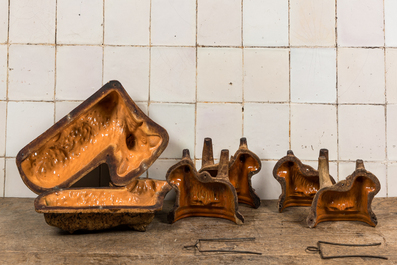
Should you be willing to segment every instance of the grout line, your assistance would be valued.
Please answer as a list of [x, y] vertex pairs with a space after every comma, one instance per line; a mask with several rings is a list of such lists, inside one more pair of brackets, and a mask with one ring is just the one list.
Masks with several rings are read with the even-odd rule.
[[386, 46], [385, 31], [386, 27], [385, 18], [385, 0], [383, 0], [383, 25], [384, 49], [383, 47], [384, 53], [384, 87], [385, 103], [384, 107], [385, 119], [385, 157], [386, 163], [385, 165], [386, 169], [385, 174], [386, 180], [386, 197], [389, 197], [389, 187], [388, 164], [388, 150], [387, 141], [388, 137], [387, 128], [388, 128], [387, 124], [387, 89], [386, 85], [387, 80], [386, 71], [387, 71], [386, 66], [387, 68], [386, 61]]
[[[11, 0], [8, 0], [8, 15], [7, 36], [7, 63], [6, 68], [7, 66], [6, 83], [6, 113], [4, 129], [5, 131], [4, 136], [5, 134], [5, 140], [4, 155], [5, 157], [7, 154], [7, 135], [8, 111], [9, 99], [8, 95], [9, 83], [9, 61], [10, 55], [9, 57], [10, 42], [9, 38], [10, 32], [10, 5]], [[4, 157], [4, 169], [3, 190], [3, 196], [1, 197], [5, 197], [6, 193], [6, 180], [7, 176], [6, 163], [6, 158]]]
[[339, 95], [338, 84], [339, 86], [338, 77], [339, 79], [338, 70], [338, 62], [339, 54], [338, 41], [337, 20], [337, 1], [339, 0], [335, 0], [335, 46], [336, 58], [335, 62], [336, 70], [335, 68], [336, 80], [335, 86], [336, 92], [336, 120], [336, 131], [337, 141], [336, 145], [337, 169], [337, 180], [335, 181], [339, 181], [340, 178], [339, 173], [339, 169], [340, 169], [339, 165], [340, 159], [339, 161], [340, 156], [339, 149]]
[[54, 125], [56, 122], [56, 96], [57, 78], [57, 31], [58, 7], [58, 0], [56, 0], [55, 3], [55, 32], [54, 39], [55, 37], [54, 44], [55, 55], [54, 62], [54, 96], [53, 100], [54, 104]]
[[[148, 89], [147, 108], [147, 116], [150, 117], [150, 106], [151, 102], [150, 99], [151, 79], [151, 68], [152, 62], [151, 58], [152, 54], [152, 43], [151, 39], [152, 31], [151, 25], [152, 27], [152, 0], [150, 0], [149, 3], [149, 44], [148, 46], [144, 46], [149, 48], [149, 52], [148, 57], [149, 55], [148, 79]], [[150, 170], [146, 170], [146, 178], [150, 178], [149, 171]]]
[[196, 158], [197, 140], [197, 107], [198, 99], [197, 101], [198, 89], [198, 0], [196, 0], [196, 11], [195, 16], [196, 14], [195, 42], [196, 57], [195, 78], [195, 103], [194, 101], [195, 108], [195, 113], [194, 132], [194, 139], [193, 154], [193, 158], [194, 164], [196, 167], [197, 156]]
[[244, 135], [244, 121], [245, 117], [244, 113], [245, 109], [245, 98], [244, 91], [245, 87], [244, 83], [245, 79], [245, 67], [244, 54], [245, 56], [244, 49], [244, 30], [243, 26], [244, 20], [244, 0], [241, 0], [241, 43], [242, 49], [241, 47], [242, 57], [242, 74], [241, 78], [242, 84], [241, 82], [242, 94], [242, 102], [241, 106], [242, 114], [242, 124], [241, 122], [242, 128], [241, 137], [245, 136]]
[[288, 0], [288, 38], [289, 56], [288, 62], [289, 64], [289, 97], [288, 101], [289, 113], [289, 150], [292, 150], [292, 146], [291, 139], [292, 138], [291, 131], [292, 121], [291, 123], [292, 118], [291, 105], [291, 53], [290, 30], [290, 7], [291, 5], [290, 0]]

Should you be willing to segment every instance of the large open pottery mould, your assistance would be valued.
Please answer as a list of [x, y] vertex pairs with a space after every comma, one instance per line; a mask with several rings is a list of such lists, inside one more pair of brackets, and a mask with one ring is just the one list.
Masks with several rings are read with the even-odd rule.
[[[136, 180], [139, 176], [149, 168], [165, 149], [169, 139], [166, 130], [154, 122], [142, 112], [132, 100], [118, 81], [110, 81], [66, 116], [22, 149], [18, 154], [16, 160], [17, 166], [24, 183], [34, 192], [41, 195], [36, 199], [35, 204], [36, 211], [48, 214], [109, 213], [151, 213], [162, 208], [163, 201], [166, 194], [171, 188], [166, 181], [152, 180]], [[76, 182], [104, 162], [109, 168], [111, 187], [91, 188], [69, 188]], [[109, 195], [112, 199], [105, 197]]]

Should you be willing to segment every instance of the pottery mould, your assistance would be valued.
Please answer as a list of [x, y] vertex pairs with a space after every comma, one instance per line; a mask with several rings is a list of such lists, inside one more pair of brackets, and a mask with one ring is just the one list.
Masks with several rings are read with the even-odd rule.
[[[26, 146], [18, 153], [16, 161], [19, 172], [25, 184], [34, 192], [41, 195], [35, 201], [36, 211], [45, 213], [46, 217], [53, 216], [53, 221], [61, 219], [74, 218], [78, 215], [100, 215], [103, 220], [108, 219], [101, 227], [90, 226], [87, 222], [78, 227], [65, 227], [70, 231], [81, 229], [100, 229], [118, 225], [116, 220], [111, 221], [106, 215], [113, 213], [127, 214], [138, 215], [144, 213], [154, 214], [154, 210], [161, 210], [165, 194], [172, 188], [164, 181], [146, 179], [138, 180], [139, 176], [148, 169], [166, 148], [169, 138], [166, 130], [157, 124], [144, 114], [132, 100], [118, 81], [112, 81], [106, 84], [90, 97], [41, 135]], [[69, 188], [76, 182], [102, 163], [108, 164], [110, 179], [112, 187], [94, 188]], [[137, 222], [130, 220], [129, 225]]]

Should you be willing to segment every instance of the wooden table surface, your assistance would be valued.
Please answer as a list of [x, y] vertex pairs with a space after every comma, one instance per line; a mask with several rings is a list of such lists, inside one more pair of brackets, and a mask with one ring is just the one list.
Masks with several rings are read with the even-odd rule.
[[[146, 232], [133, 231], [125, 227], [96, 232], [78, 232], [71, 234], [49, 226], [45, 223], [43, 215], [36, 213], [33, 206], [33, 199], [19, 198], [0, 198], [0, 264], [202, 264], [397, 264], [397, 198], [375, 198], [372, 207], [379, 220], [378, 226], [374, 228], [360, 222], [323, 222], [313, 229], [307, 228], [305, 220], [310, 209], [306, 207], [287, 208], [282, 214], [276, 211], [276, 201], [262, 201], [260, 208], [256, 209], [240, 205], [240, 212], [245, 216], [245, 222], [242, 226], [223, 219], [198, 217], [186, 218], [171, 225], [166, 222], [166, 214], [172, 207], [172, 202], [166, 201], [163, 210], [157, 214], [153, 222], [148, 227]], [[361, 244], [380, 242], [380, 246], [360, 248], [324, 246], [324, 255], [342, 255], [353, 254], [382, 255], [388, 257], [387, 261], [378, 259], [364, 258], [353, 258], [322, 260], [318, 254], [305, 253], [306, 246], [315, 246], [318, 241]], [[184, 249], [184, 245], [192, 245], [200, 238], [240, 238], [255, 237], [255, 241], [249, 242], [203, 243], [202, 249], [212, 249], [221, 248], [259, 252], [263, 255], [204, 253]]]

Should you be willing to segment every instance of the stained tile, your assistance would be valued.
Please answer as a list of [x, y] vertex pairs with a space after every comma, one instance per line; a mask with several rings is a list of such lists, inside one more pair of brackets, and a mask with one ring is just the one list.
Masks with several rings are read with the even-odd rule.
[[54, 100], [55, 62], [55, 49], [53, 46], [35, 45], [10, 45], [9, 52], [9, 79], [8, 96], [10, 100]]
[[288, 0], [280, 0], [276, 1], [270, 0], [243, 0], [243, 41], [245, 46], [288, 46]]
[[15, 158], [7, 158], [6, 161], [6, 174], [7, 174], [5, 178], [5, 197], [25, 197], [34, 198], [38, 196], [30, 190], [23, 182], [16, 165]]
[[124, 45], [149, 45], [149, 35], [150, 11], [150, 1], [132, 0], [105, 0], [105, 19], [104, 40], [105, 44]]
[[280, 48], [275, 49], [267, 48], [246, 48], [244, 51], [244, 101], [280, 102], [287, 101], [289, 100], [289, 50]]
[[149, 60], [150, 56], [148, 47], [104, 47], [104, 72], [103, 83], [106, 83], [112, 80], [119, 80], [127, 92], [134, 101], [147, 101], [149, 94]]
[[290, 0], [290, 18], [291, 46], [335, 46], [335, 0], [324, 0], [320, 1], [306, 0]]
[[8, 25], [8, 0], [0, 0], [0, 43], [7, 43]]
[[259, 156], [262, 159], [278, 159], [284, 156], [289, 147], [289, 108], [287, 104], [276, 104], [254, 103], [246, 103], [244, 106], [244, 136], [247, 138], [249, 149]]

